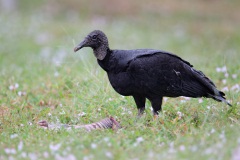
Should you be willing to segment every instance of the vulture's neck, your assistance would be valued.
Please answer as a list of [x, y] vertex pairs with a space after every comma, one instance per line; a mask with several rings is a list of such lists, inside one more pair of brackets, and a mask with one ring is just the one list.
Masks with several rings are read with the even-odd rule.
[[106, 56], [109, 50], [109, 48], [108, 44], [102, 44], [102, 45], [98, 47], [93, 49], [94, 54], [97, 59], [99, 60], [103, 60]]
[[111, 67], [111, 65], [112, 57], [111, 59], [112, 55], [111, 56], [112, 52], [109, 48], [104, 52], [105, 55], [103, 59], [102, 60], [98, 59], [98, 63], [104, 70], [108, 72]]

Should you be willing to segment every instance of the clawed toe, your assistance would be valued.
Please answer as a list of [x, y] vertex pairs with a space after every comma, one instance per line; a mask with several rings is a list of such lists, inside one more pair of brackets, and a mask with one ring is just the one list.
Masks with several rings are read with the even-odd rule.
[[154, 114], [153, 119], [155, 121], [160, 117], [156, 114]]

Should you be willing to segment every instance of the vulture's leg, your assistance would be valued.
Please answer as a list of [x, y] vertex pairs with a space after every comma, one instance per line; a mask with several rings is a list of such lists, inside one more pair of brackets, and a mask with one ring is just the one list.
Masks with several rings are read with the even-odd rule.
[[136, 95], [133, 96], [138, 109], [138, 117], [141, 117], [145, 109], [145, 105], [146, 99], [144, 96]]
[[155, 119], [159, 118], [158, 117], [159, 112], [161, 111], [162, 101], [162, 97], [157, 97], [159, 98], [150, 99], [152, 105], [154, 118]]

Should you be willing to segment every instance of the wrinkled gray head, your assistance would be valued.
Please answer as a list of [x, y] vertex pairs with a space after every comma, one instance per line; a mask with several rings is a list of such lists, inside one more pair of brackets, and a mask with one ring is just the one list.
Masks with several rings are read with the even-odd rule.
[[109, 50], [108, 40], [106, 36], [102, 31], [98, 30], [94, 30], [86, 36], [84, 40], [77, 46], [74, 49], [75, 53], [76, 52], [82, 48], [86, 47], [90, 47], [92, 48], [97, 59], [102, 60], [104, 59], [107, 53], [108, 48]]

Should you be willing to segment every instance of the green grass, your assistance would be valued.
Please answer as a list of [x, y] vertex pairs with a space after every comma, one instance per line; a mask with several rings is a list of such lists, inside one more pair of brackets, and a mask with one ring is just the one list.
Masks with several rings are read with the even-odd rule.
[[[0, 14], [0, 32], [0, 159], [58, 159], [62, 158], [75, 159], [188, 159], [230, 159], [235, 156], [240, 157], [240, 153], [235, 152], [240, 146], [240, 89], [230, 89], [236, 85], [240, 85], [240, 42], [239, 17], [234, 11], [239, 9], [240, 4], [236, 0], [231, 3], [223, 2], [216, 4], [213, 15], [206, 2], [199, 2], [199, 8], [186, 10], [187, 2], [181, 4], [169, 4], [174, 10], [168, 10], [169, 14], [162, 14], [158, 9], [149, 12], [147, 6], [140, 11], [131, 13], [128, 9], [122, 16], [118, 11], [107, 10], [98, 11], [99, 17], [90, 14], [85, 10], [84, 15], [91, 15], [86, 18], [76, 9], [68, 15], [57, 14], [53, 11], [44, 12], [39, 9], [19, 13], [17, 12]], [[168, 98], [163, 104], [163, 109], [157, 122], [152, 120], [151, 106], [148, 101], [146, 113], [141, 119], [136, 121], [137, 110], [132, 97], [122, 97], [114, 91], [108, 81], [106, 74], [98, 65], [90, 49], [84, 49], [77, 53], [73, 53], [74, 46], [82, 40], [92, 29], [101, 29], [108, 35], [111, 48], [123, 49], [152, 48], [166, 50], [174, 53], [193, 64], [195, 68], [201, 70], [214, 81], [220, 90], [227, 87], [230, 91], [225, 91], [227, 99], [233, 104], [232, 108], [210, 99], [204, 99], [200, 104], [198, 99]], [[117, 131], [107, 130], [100, 130], [89, 132], [82, 130], [76, 130], [68, 131], [64, 129], [56, 130], [44, 130], [35, 124], [40, 120], [46, 120], [53, 123], [82, 124], [91, 123], [112, 115], [120, 122], [123, 128]], [[224, 66], [228, 68], [226, 72], [217, 72], [215, 68]], [[18, 83], [18, 87], [12, 90], [8, 88]], [[86, 112], [86, 116], [79, 116], [81, 112]], [[232, 8], [222, 9], [225, 5]], [[114, 12], [112, 16], [106, 13]], [[206, 10], [200, 6], [206, 6]], [[18, 95], [24, 92], [23, 96]], [[129, 13], [129, 17], [124, 16]], [[139, 7], [144, 5], [134, 6]]]

